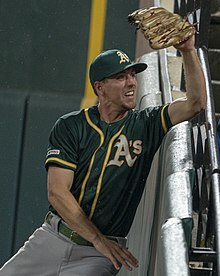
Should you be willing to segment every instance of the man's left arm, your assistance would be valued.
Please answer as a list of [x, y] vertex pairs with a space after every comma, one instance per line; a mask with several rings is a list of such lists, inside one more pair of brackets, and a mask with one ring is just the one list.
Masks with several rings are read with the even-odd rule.
[[172, 124], [174, 125], [183, 121], [188, 120], [195, 116], [196, 114], [205, 109], [206, 105], [206, 89], [205, 80], [202, 68], [198, 57], [197, 52], [194, 46], [195, 41], [194, 37], [192, 37], [184, 43], [174, 46], [181, 52], [183, 60], [184, 71], [186, 84], [186, 97], [178, 99], [172, 102], [169, 106], [168, 111]]

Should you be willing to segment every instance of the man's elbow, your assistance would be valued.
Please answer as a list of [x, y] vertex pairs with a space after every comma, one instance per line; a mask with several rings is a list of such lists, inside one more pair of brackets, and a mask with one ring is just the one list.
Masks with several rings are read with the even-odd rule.
[[196, 115], [206, 109], [206, 106], [207, 102], [206, 97], [202, 98], [201, 98], [196, 101], [194, 101], [194, 102], [190, 104], [189, 108], [189, 112], [190, 112], [194, 115]]
[[200, 112], [206, 109], [207, 103], [207, 95], [205, 90], [203, 94], [203, 95], [200, 99], [198, 104], [199, 106], [198, 105], [199, 112]]
[[61, 190], [56, 187], [55, 187], [52, 185], [48, 185], [47, 194], [48, 199], [49, 203], [53, 206], [54, 206], [58, 205], [56, 204], [62, 201], [63, 200], [65, 191]]
[[53, 205], [57, 200], [58, 195], [55, 191], [54, 189], [50, 188], [48, 188], [47, 196], [48, 198], [49, 203]]

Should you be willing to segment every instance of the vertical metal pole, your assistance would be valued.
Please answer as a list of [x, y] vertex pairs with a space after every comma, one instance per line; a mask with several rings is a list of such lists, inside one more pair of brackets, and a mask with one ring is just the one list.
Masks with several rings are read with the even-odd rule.
[[207, 100], [206, 117], [207, 127], [207, 135], [209, 143], [209, 151], [211, 163], [211, 177], [213, 197], [214, 206], [215, 228], [215, 240], [216, 248], [215, 248], [217, 256], [217, 275], [220, 275], [220, 217], [220, 175], [218, 150], [216, 133], [215, 128], [215, 113], [213, 99], [211, 84], [211, 80], [206, 50], [199, 47], [198, 52], [203, 69], [205, 77], [206, 82]]

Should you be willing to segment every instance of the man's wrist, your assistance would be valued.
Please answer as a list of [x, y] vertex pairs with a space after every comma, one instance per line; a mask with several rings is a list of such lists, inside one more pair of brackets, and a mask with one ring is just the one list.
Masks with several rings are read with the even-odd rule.
[[95, 247], [95, 244], [100, 243], [100, 242], [102, 239], [102, 234], [100, 233], [95, 233], [91, 239], [90, 241]]
[[196, 53], [196, 48], [194, 47], [187, 49], [182, 49], [180, 48], [181, 49], [176, 48], [183, 54], [188, 53]]

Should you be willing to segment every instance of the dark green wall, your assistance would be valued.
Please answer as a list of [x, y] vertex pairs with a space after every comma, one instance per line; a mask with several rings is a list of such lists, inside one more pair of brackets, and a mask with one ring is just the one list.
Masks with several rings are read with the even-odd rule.
[[[84, 88], [87, 58], [91, 1], [87, 0], [65, 0], [61, 1], [53, 0], [0, 0], [1, 17], [0, 24], [0, 73], [1, 77], [0, 82], [0, 88], [32, 89], [30, 91], [36, 91], [66, 93], [83, 94]], [[138, 1], [132, 1], [120, 0], [109, 0], [107, 3], [107, 11], [104, 42], [104, 49], [115, 48], [120, 48], [126, 51], [134, 58], [135, 36], [135, 28], [127, 23], [127, 15], [137, 8]]]
[[[91, 0], [0, 0], [0, 140], [1, 151], [0, 164], [0, 174], [1, 178], [0, 193], [1, 206], [0, 211], [0, 266], [4, 263], [23, 243], [34, 230], [43, 222], [47, 209], [46, 173], [44, 167], [44, 161], [49, 132], [58, 117], [69, 111], [79, 109], [84, 93], [88, 46]], [[138, 7], [138, 0], [133, 1], [121, 0], [108, 0], [107, 7], [104, 43], [103, 49], [119, 48], [125, 51], [134, 59], [135, 49], [135, 29], [127, 23], [127, 15]]]

